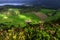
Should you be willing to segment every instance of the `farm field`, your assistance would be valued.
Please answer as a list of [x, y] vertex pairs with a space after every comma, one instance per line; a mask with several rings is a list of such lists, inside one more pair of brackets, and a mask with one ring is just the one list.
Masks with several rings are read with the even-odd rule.
[[23, 9], [19, 8], [3, 8], [5, 9], [1, 9], [0, 12], [0, 40], [59, 40], [60, 38], [60, 10], [59, 9], [57, 10], [50, 9], [42, 8], [38, 10], [36, 8], [36, 10], [33, 8], [21, 8]]

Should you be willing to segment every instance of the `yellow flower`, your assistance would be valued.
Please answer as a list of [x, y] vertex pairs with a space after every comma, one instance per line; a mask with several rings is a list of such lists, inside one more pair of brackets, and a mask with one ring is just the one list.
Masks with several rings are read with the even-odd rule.
[[20, 32], [19, 35], [19, 39], [21, 40], [25, 40], [25, 37], [24, 32]]
[[23, 32], [18, 33], [21, 35], [22, 35], [25, 33]]
[[5, 16], [2, 18], [6, 19], [9, 17]]
[[8, 30], [9, 32], [13, 30]]
[[7, 36], [6, 35], [5, 40], [9, 40], [9, 36]]
[[14, 35], [13, 38], [16, 39], [16, 35]]
[[13, 34], [9, 33], [9, 37], [10, 36]]

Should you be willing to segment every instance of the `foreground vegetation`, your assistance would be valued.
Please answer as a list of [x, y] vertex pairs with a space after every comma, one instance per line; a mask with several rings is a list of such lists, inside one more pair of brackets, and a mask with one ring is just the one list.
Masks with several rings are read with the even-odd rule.
[[[47, 9], [42, 9], [38, 11], [40, 14], [43, 14], [47, 16], [48, 17], [43, 20], [41, 20], [41, 19], [38, 14], [38, 16], [37, 16], [33, 13], [36, 11], [35, 9], [29, 10], [31, 9], [26, 8], [28, 9], [23, 9], [11, 8], [7, 8], [9, 9], [4, 9], [0, 11], [0, 40], [59, 40], [60, 38], [60, 20], [59, 22], [60, 18], [60, 10], [55, 11], [57, 10]], [[43, 17], [44, 17], [44, 16], [43, 15]], [[34, 12], [33, 12], [33, 11], [34, 11]]]

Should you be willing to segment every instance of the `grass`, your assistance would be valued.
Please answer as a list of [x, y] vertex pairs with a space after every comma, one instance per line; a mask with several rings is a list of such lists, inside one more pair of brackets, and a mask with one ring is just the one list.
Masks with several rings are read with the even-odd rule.
[[[44, 20], [42, 20], [38, 17], [32, 12], [34, 10], [30, 11], [26, 9], [23, 9], [23, 11], [21, 12], [22, 9], [13, 8], [7, 8], [9, 9], [5, 9], [0, 12], [0, 40], [59, 40], [60, 38], [60, 22], [59, 24], [60, 20], [59, 22], [60, 18], [60, 13], [59, 15], [60, 11], [58, 10], [59, 11], [55, 13], [58, 13], [53, 16], [52, 15], [48, 16], [49, 17]], [[51, 14], [55, 12], [55, 10], [47, 9], [42, 9], [38, 12], [45, 14], [46, 16], [46, 14], [50, 14], [51, 12]]]
[[32, 13], [19, 13], [21, 12], [17, 9], [9, 9], [8, 12], [4, 13], [1, 13], [0, 16], [1, 14], [0, 18], [1, 16], [0, 20], [1, 18], [0, 22], [10, 22], [18, 24], [21, 23], [19, 24], [25, 25], [25, 21], [28, 20], [32, 21], [32, 23], [37, 23], [40, 19], [35, 15], [31, 12]]

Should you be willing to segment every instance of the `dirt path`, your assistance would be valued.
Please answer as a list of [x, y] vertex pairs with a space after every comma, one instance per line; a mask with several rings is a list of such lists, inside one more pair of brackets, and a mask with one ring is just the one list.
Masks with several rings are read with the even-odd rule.
[[48, 17], [48, 16], [39, 12], [32, 12], [37, 16], [42, 20], [43, 20]]

